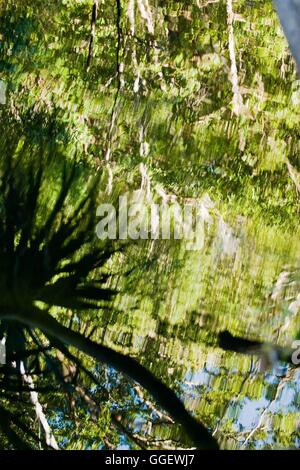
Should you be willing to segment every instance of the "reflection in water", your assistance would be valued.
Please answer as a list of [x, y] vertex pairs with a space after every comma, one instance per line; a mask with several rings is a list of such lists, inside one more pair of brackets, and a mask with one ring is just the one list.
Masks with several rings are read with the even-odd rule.
[[[300, 89], [293, 62], [271, 0], [208, 1], [204, 0], [122, 2], [121, 11], [116, 11], [116, 0], [93, 2], [89, 0], [47, 2], [40, 0], [0, 0], [0, 115], [1, 120], [0, 193], [0, 294], [0, 342], [7, 335], [8, 364], [0, 364], [0, 448], [48, 448], [39, 434], [36, 414], [20, 373], [22, 360], [30, 381], [38, 386], [40, 403], [60, 448], [76, 449], [153, 448], [188, 448], [194, 445], [171, 413], [168, 400], [162, 400], [165, 410], [157, 405], [157, 389], [164, 383], [180, 397], [195, 418], [208, 428], [223, 449], [300, 447], [299, 368], [276, 361], [273, 344], [290, 349], [300, 330], [300, 254], [298, 221], [300, 184], [299, 161], [299, 117]], [[122, 247], [122, 252], [112, 253], [118, 244], [98, 248], [95, 232], [96, 205], [111, 202], [127, 193], [140, 204], [160, 203], [168, 216], [167, 204], [199, 204], [202, 233], [198, 249], [190, 250], [187, 240], [139, 240]], [[219, 334], [263, 342], [263, 346], [244, 355], [220, 348]], [[133, 357], [153, 374], [132, 374], [135, 363], [120, 354]], [[60, 336], [43, 329], [45, 320], [58, 320]], [[158, 379], [150, 393], [131, 379], [138, 377], [147, 385], [154, 374]], [[91, 340], [98, 344], [97, 354], [86, 353]], [[8, 310], [18, 321], [4, 318]], [[15, 439], [12, 443], [6, 431], [10, 430]], [[99, 178], [92, 184], [95, 172]]]
[[[276, 227], [266, 226], [260, 221], [242, 220], [227, 222], [217, 217], [214, 224], [207, 228], [204, 250], [190, 253], [179, 245], [174, 244], [165, 249], [160, 245], [151, 249], [149, 263], [138, 267], [126, 284], [127, 308], [133, 305], [130, 296], [132, 285], [143, 293], [142, 305], [120, 322], [107, 324], [105, 340], [110, 344], [119, 344], [129, 352], [139, 357], [142, 362], [160, 377], [168, 377], [169, 383], [183, 399], [187, 407], [208, 426], [225, 448], [284, 448], [298, 445], [300, 374], [296, 369], [278, 362], [272, 363], [272, 354], [265, 362], [264, 357], [239, 355], [222, 351], [217, 344], [217, 332], [228, 330], [242, 337], [258, 339], [272, 343], [291, 346], [299, 327], [298, 302], [300, 279], [297, 269], [299, 265], [299, 242], [297, 233], [289, 233]], [[179, 432], [171, 426], [167, 424], [143, 429], [145, 436], [168, 436], [176, 441]], [[145, 246], [137, 246], [135, 250], [145, 250]]]

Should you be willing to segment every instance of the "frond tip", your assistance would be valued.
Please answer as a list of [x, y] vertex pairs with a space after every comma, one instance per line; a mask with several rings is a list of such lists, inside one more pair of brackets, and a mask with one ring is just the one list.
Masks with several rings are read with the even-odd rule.
[[94, 218], [98, 185], [98, 181], [95, 177], [91, 183], [82, 187], [82, 177], [77, 164], [66, 161], [61, 155], [51, 157], [32, 148], [27, 148], [12, 155], [3, 154], [0, 163], [0, 210], [2, 221], [0, 229], [0, 262], [1, 266], [0, 283], [1, 300], [0, 307], [5, 313], [26, 310], [37, 301], [42, 301], [47, 304], [81, 310], [105, 305], [113, 299], [114, 291], [103, 286], [107, 277], [98, 273], [112, 255], [112, 247], [105, 246], [95, 237]]

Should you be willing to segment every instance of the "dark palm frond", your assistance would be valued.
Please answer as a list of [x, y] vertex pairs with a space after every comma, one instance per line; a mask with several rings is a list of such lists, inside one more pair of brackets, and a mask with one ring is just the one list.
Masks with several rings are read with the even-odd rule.
[[[158, 403], [183, 427], [195, 444], [201, 448], [218, 448], [215, 439], [205, 427], [189, 414], [176, 394], [149, 371], [135, 360], [100, 344], [93, 342], [83, 334], [61, 324], [49, 312], [50, 307], [55, 306], [69, 308], [83, 313], [88, 309], [111, 309], [115, 291], [107, 286], [108, 274], [104, 268], [107, 261], [117, 249], [105, 246], [96, 238], [94, 222], [96, 211], [97, 177], [85, 191], [81, 188], [82, 181], [76, 163], [65, 162], [60, 155], [54, 157], [33, 147], [23, 146], [22, 151], [2, 155], [0, 162], [0, 184], [2, 191], [0, 202], [0, 210], [3, 220], [0, 236], [0, 319], [8, 334], [6, 322], [13, 326], [10, 337], [19, 327], [25, 341], [31, 338], [27, 331], [38, 329], [49, 339], [51, 345], [55, 350], [55, 341], [68, 346], [127, 375], [147, 389]], [[18, 428], [27, 435], [26, 422], [18, 422], [10, 417], [0, 408], [0, 414], [7, 423], [6, 437], [18, 448], [25, 448], [27, 444], [14, 429]], [[51, 353], [44, 352], [43, 357], [52, 373], [58, 378], [60, 364]], [[17, 348], [13, 345], [11, 354], [18, 354]], [[55, 183], [49, 168], [57, 175]], [[77, 200], [71, 198], [76, 192]]]
[[[80, 192], [80, 175], [76, 164], [65, 161], [61, 155], [51, 158], [48, 154], [26, 146], [23, 150], [15, 155], [5, 155], [0, 162], [0, 184], [2, 191], [0, 205], [3, 222], [0, 233], [0, 262], [3, 268], [0, 277], [0, 289], [1, 294], [0, 309], [8, 310], [30, 305], [37, 300], [41, 300], [48, 304], [80, 309], [93, 308], [101, 302], [111, 302], [115, 292], [102, 286], [109, 277], [102, 274], [96, 274], [116, 250], [101, 246], [95, 235], [95, 226], [96, 196], [98, 179], [94, 178], [91, 184], [86, 187], [82, 197], [73, 203], [70, 199], [70, 191]], [[45, 181], [49, 176], [49, 168], [57, 170], [56, 188], [45, 188]], [[47, 207], [47, 195], [44, 191], [57, 192], [54, 202]], [[87, 277], [93, 273], [99, 281], [88, 281]]]
[[[95, 235], [95, 227], [96, 199], [98, 187], [98, 178], [93, 178], [92, 182], [83, 189], [80, 185], [82, 181], [77, 164], [66, 160], [62, 155], [51, 155], [47, 152], [26, 144], [20, 145], [21, 151], [17, 147], [17, 138], [15, 145], [8, 138], [1, 144], [2, 152], [0, 159], [0, 212], [2, 219], [0, 230], [0, 315], [9, 312], [24, 312], [37, 301], [43, 301], [48, 307], [52, 305], [74, 309], [78, 312], [86, 309], [110, 308], [115, 292], [111, 289], [104, 287], [110, 276], [100, 270], [117, 249], [101, 245]], [[21, 321], [7, 321], [3, 319], [0, 322], [0, 339], [6, 335], [6, 356], [9, 364], [15, 362], [15, 367], [8, 367], [8, 379], [11, 375], [18, 377], [18, 387], [21, 383], [20, 370], [20, 360], [27, 366], [27, 350], [31, 348], [27, 344], [28, 336]], [[72, 201], [70, 194], [73, 190], [75, 194], [83, 194]]]

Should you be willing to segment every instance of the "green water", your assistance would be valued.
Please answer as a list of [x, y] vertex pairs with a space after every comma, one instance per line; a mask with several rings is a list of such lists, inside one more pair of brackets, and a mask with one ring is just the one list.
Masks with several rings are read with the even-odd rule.
[[[153, 245], [137, 246], [137, 252], [142, 251], [149, 262], [137, 267], [132, 279], [125, 286], [125, 301], [122, 294], [121, 306], [129, 313], [108, 323], [105, 329], [105, 343], [115, 345], [136, 357], [159, 377], [177, 390], [190, 410], [213, 430], [223, 446], [227, 448], [284, 448], [298, 444], [296, 429], [299, 418], [299, 373], [295, 370], [290, 370], [283, 364], [263, 364], [259, 358], [227, 353], [217, 347], [217, 332], [228, 330], [237, 335], [283, 345], [291, 345], [299, 329], [299, 314], [288, 309], [299, 293], [299, 237], [297, 232], [285, 231], [278, 227], [267, 226], [262, 219], [254, 221], [240, 218], [234, 225], [227, 224], [227, 240], [218, 220], [206, 230], [204, 248], [200, 251], [187, 251], [179, 245], [168, 246], [168, 242], [157, 242]], [[176, 440], [176, 433], [170, 424], [153, 428], [149, 436], [172, 436]], [[134, 304], [132, 290], [140, 292], [141, 301], [137, 309], [129, 310]], [[255, 433], [249, 434], [256, 427]]]
[[[292, 58], [271, 1], [239, 0], [234, 2], [233, 32], [225, 1], [209, 2], [205, 0], [173, 1], [149, 0], [150, 9], [144, 15], [136, 8], [133, 22], [129, 1], [123, 1], [119, 13], [113, 0], [99, 1], [91, 65], [86, 67], [91, 31], [91, 10], [94, 2], [88, 0], [22, 1], [0, 0], [0, 79], [7, 87], [6, 103], [0, 104], [1, 134], [1, 164], [29, 149], [26, 155], [26, 172], [32, 162], [36, 169], [44, 150], [68, 167], [75, 162], [78, 181], [68, 192], [67, 211], [71, 211], [82, 195], [88, 193], [87, 184], [98, 174], [96, 202], [116, 202], [119, 195], [134, 194], [160, 204], [167, 200], [204, 204], [201, 249], [190, 250], [187, 242], [178, 240], [139, 240], [128, 243], [122, 252], [108, 261], [104, 268], [112, 275], [107, 284], [119, 291], [110, 308], [80, 312], [49, 302], [49, 312], [64, 325], [98, 342], [135, 358], [179, 395], [190, 412], [210, 430], [224, 449], [257, 448], [300, 448], [299, 369], [274, 360], [271, 352], [267, 362], [256, 354], [246, 355], [227, 352], [219, 347], [218, 336], [223, 330], [240, 337], [291, 348], [300, 331], [300, 247], [298, 226], [300, 174], [299, 151], [299, 121], [300, 88]], [[157, 406], [151, 396], [126, 377], [70, 348], [80, 363], [97, 375], [95, 383], [81, 371], [65, 388], [41, 394], [53, 430], [62, 448], [126, 448], [169, 449], [193, 447], [183, 430]], [[57, 356], [55, 344], [50, 353], [33, 361], [32, 371], [39, 370], [34, 379], [41, 387], [62, 383], [62, 379], [56, 370], [69, 361]], [[38, 224], [42, 226], [58, 191], [60, 176], [56, 166], [49, 166], [42, 179], [42, 211], [38, 213]], [[1, 372], [1, 406], [23, 416], [29, 397], [5, 391], [12, 372]], [[96, 421], [92, 419], [91, 400], [95, 402], [100, 411]], [[32, 430], [37, 428], [32, 408], [27, 423]], [[0, 447], [11, 445], [0, 428]], [[87, 235], [95, 237], [96, 205], [93, 209], [94, 222]], [[233, 58], [237, 69], [238, 91], [234, 89]], [[37, 345], [26, 331], [27, 349]], [[23, 222], [16, 218], [15, 246], [19, 243], [18, 225]], [[4, 242], [3, 266], [9, 266], [6, 248]], [[234, 59], [230, 50], [231, 33], [234, 37]], [[18, 214], [12, 193], [10, 207]], [[40, 332], [40, 345], [46, 339]]]

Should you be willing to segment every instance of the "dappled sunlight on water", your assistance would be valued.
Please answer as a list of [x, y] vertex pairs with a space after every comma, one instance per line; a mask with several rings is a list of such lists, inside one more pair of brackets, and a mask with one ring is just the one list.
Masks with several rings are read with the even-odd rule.
[[[210, 427], [214, 434], [226, 448], [265, 448], [269, 446], [279, 448], [297, 444], [299, 438], [294, 431], [300, 418], [298, 407], [300, 388], [300, 377], [298, 371], [277, 362], [267, 361], [257, 355], [247, 356], [226, 352], [219, 348], [217, 342], [218, 332], [225, 330], [242, 337], [264, 341], [290, 347], [299, 327], [298, 305], [296, 301], [300, 288], [300, 268], [298, 234], [285, 232], [279, 228], [266, 225], [261, 221], [243, 220], [236, 223], [216, 221], [207, 229], [204, 250], [189, 252], [180, 243], [170, 242], [158, 242], [158, 247], [152, 246], [150, 255], [145, 255], [145, 264], [137, 266], [127, 284], [123, 285], [127, 298], [126, 304], [121, 302], [122, 308], [127, 307], [128, 314], [115, 324], [107, 322], [105, 341], [109, 344], [117, 344], [136, 356], [159, 377], [176, 390], [191, 411]], [[142, 305], [136, 310], [130, 309], [132, 282], [143, 294]], [[169, 425], [158, 426], [155, 432], [173, 436], [177, 431]], [[149, 247], [137, 245], [136, 250], [143, 250], [146, 254]], [[229, 232], [234, 240], [228, 249]]]

